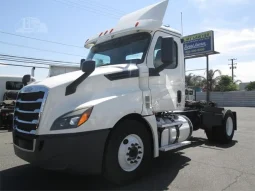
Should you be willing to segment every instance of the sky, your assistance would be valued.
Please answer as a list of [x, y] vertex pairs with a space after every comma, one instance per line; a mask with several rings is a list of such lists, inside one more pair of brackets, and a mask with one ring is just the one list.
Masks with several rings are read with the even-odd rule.
[[[159, 2], [159, 0], [111, 0], [104, 1], [96, 0], [45, 0], [41, 1], [27, 0], [22, 1], [16, 0], [0, 1], [0, 54], [7, 54], [12, 55], [56, 60], [60, 60], [79, 63], [81, 58], [86, 58], [88, 50], [83, 47], [85, 41], [90, 37], [102, 31], [108, 30], [115, 26], [121, 16], [154, 3]], [[183, 36], [210, 30], [214, 31], [215, 50], [221, 53], [218, 55], [213, 55], [209, 57], [210, 65], [210, 69], [218, 69], [222, 71], [222, 74], [231, 75], [230, 64], [229, 58], [236, 58], [235, 80], [240, 80], [243, 82], [255, 81], [255, 60], [254, 56], [255, 48], [255, 15], [254, 11], [255, 5], [255, 0], [170, 0], [164, 19], [163, 23], [177, 30], [181, 31], [181, 11], [183, 15]], [[6, 66], [0, 65], [0, 75], [23, 75], [31, 73], [31, 69], [22, 67]], [[206, 59], [204, 58], [186, 60], [186, 70], [205, 69], [206, 65]], [[67, 46], [13, 36], [3, 33], [4, 32], [26, 36], [75, 46]], [[48, 76], [48, 69], [41, 69], [37, 68], [35, 71], [35, 79], [40, 80]], [[205, 75], [205, 70], [200, 70], [191, 72], [197, 75]], [[0, 60], [0, 63], [8, 63], [17, 64], [17, 63]], [[23, 47], [12, 46], [14, 45], [22, 45]], [[26, 47], [32, 47], [38, 50], [31, 49]]]

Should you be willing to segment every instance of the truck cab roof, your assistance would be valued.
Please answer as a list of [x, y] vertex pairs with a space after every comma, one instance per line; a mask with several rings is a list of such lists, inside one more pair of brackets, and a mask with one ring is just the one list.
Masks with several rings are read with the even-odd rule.
[[110, 40], [119, 37], [138, 32], [150, 32], [150, 33], [157, 30], [165, 30], [176, 35], [181, 36], [181, 34], [177, 31], [169, 27], [162, 25], [163, 24], [163, 20], [169, 0], [165, 0], [160, 2], [146, 7], [136, 11], [128, 14], [121, 17], [116, 26], [111, 29], [106, 30], [101, 32], [90, 38], [85, 42], [85, 48], [89, 48], [96, 44]]

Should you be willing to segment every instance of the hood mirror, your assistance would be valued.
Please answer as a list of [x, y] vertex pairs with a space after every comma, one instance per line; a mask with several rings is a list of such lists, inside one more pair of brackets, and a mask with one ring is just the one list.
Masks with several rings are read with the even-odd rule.
[[86, 73], [92, 73], [95, 69], [96, 64], [95, 61], [91, 60], [86, 60], [88, 61], [84, 61], [81, 65], [81, 70]]
[[80, 69], [82, 69], [82, 66], [83, 62], [87, 61], [85, 59], [81, 59], [80, 64]]

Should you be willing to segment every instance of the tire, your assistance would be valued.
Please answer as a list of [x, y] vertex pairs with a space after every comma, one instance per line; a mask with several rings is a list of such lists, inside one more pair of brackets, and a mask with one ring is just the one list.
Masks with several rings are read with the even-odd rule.
[[[152, 158], [152, 140], [150, 132], [147, 129], [144, 124], [138, 121], [128, 119], [118, 123], [111, 133], [108, 139], [108, 143], [106, 147], [104, 158], [103, 169], [103, 174], [106, 179], [112, 183], [120, 185], [129, 183], [139, 178], [143, 175], [150, 169]], [[134, 144], [138, 142], [138, 146]], [[134, 145], [131, 146], [132, 142]], [[130, 163], [133, 162], [133, 164]]]
[[229, 110], [227, 110], [224, 115], [223, 120], [223, 124], [222, 126], [214, 127], [213, 126], [212, 130], [205, 130], [205, 132], [209, 141], [215, 142], [216, 140], [219, 144], [220, 143], [226, 144], [231, 142], [233, 138], [234, 134], [234, 117], [231, 111]]
[[234, 134], [234, 117], [231, 111], [229, 110], [228, 109], [225, 113], [223, 120], [223, 126], [219, 128], [216, 128], [216, 133], [218, 134], [219, 142], [225, 144], [230, 143], [232, 141]]
[[205, 130], [206, 135], [208, 140], [211, 142], [212, 142], [216, 141], [215, 137], [213, 133], [214, 133], [213, 130], [214, 129], [210, 130]]

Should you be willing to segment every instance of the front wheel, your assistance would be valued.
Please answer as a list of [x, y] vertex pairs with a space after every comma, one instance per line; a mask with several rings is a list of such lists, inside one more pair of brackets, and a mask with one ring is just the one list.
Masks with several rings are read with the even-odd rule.
[[141, 177], [149, 168], [151, 163], [152, 157], [152, 143], [151, 136], [149, 132], [143, 123], [133, 120], [126, 120], [119, 123], [111, 133], [109, 139], [104, 159], [104, 169], [103, 173], [105, 178], [110, 181], [116, 184], [123, 184], [128, 183]]

